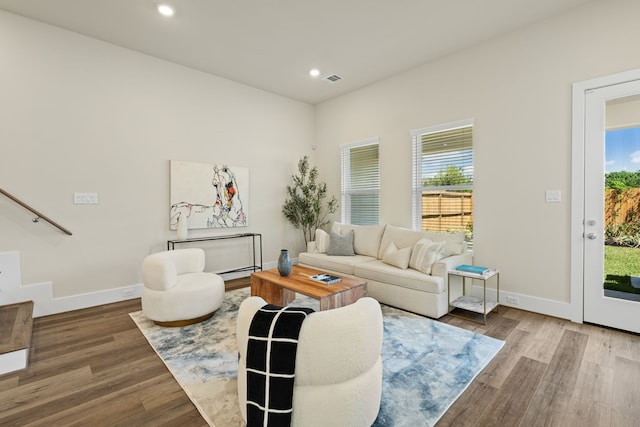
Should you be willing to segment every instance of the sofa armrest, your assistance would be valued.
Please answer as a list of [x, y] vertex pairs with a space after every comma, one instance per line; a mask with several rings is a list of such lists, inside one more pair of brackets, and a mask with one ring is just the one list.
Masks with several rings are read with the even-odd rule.
[[458, 265], [465, 264], [472, 264], [472, 252], [466, 252], [459, 255], [454, 255], [444, 258], [433, 264], [432, 269], [431, 275], [441, 277], [445, 280], [445, 285], [448, 280], [448, 272], [455, 269]]

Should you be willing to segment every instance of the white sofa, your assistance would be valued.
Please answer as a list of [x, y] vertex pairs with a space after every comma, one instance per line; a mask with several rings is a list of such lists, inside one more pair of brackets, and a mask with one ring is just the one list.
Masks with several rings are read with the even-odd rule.
[[[301, 265], [328, 272], [360, 278], [368, 282], [368, 295], [385, 304], [434, 318], [440, 318], [448, 312], [448, 272], [461, 264], [472, 264], [472, 254], [468, 251], [463, 232], [450, 233], [440, 232], [422, 232], [389, 225], [362, 226], [334, 223], [330, 234], [320, 230], [316, 231], [315, 251], [299, 253], [299, 261]], [[337, 253], [348, 252], [349, 238], [353, 238], [353, 255], [331, 255]], [[452, 292], [461, 292], [461, 285], [452, 286]], [[459, 276], [451, 279], [460, 281]]]

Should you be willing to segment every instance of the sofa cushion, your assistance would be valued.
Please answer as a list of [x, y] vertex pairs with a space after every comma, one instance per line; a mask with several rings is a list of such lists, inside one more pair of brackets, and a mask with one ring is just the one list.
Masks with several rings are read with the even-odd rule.
[[417, 241], [424, 237], [422, 232], [394, 226], [390, 225], [387, 225], [383, 233], [377, 258], [382, 259], [389, 245], [392, 243], [398, 248], [413, 247]]
[[409, 264], [410, 267], [426, 274], [431, 274], [432, 265], [437, 261], [444, 258], [445, 242], [434, 242], [428, 239], [424, 238], [418, 241], [414, 246], [412, 252]]
[[354, 275], [354, 266], [361, 263], [371, 262], [376, 260], [376, 258], [361, 255], [349, 256], [330, 256], [326, 254], [304, 252], [299, 254], [299, 262], [304, 265], [316, 269], [351, 275]]
[[458, 255], [464, 253], [466, 249], [465, 235], [464, 231], [450, 233], [446, 232], [435, 232], [425, 231], [423, 236], [435, 242], [445, 242], [444, 256]]
[[316, 251], [320, 253], [325, 253], [328, 251], [330, 238], [329, 234], [325, 231], [321, 229], [316, 229], [315, 236], [316, 247]]
[[354, 274], [359, 277], [366, 280], [372, 280], [383, 283], [402, 287], [437, 294], [444, 292], [446, 289], [444, 279], [441, 277], [427, 275], [416, 270], [412, 269], [403, 270], [387, 264], [380, 260], [368, 262], [359, 263], [354, 266]]
[[328, 255], [337, 256], [351, 256], [355, 255], [353, 246], [354, 234], [353, 230], [352, 230], [343, 235], [333, 231], [331, 231], [330, 236], [329, 247], [327, 253]]
[[354, 232], [354, 251], [356, 254], [370, 256], [378, 258], [382, 236], [385, 229], [385, 225], [369, 225], [371, 226], [345, 224], [334, 222], [331, 230], [344, 234], [352, 229]]
[[403, 269], [407, 269], [411, 255], [411, 247], [399, 249], [392, 243], [388, 247], [383, 257], [382, 261], [387, 264]]

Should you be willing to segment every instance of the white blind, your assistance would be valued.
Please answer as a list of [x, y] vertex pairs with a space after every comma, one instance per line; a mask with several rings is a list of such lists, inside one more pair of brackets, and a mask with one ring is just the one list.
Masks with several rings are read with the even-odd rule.
[[422, 159], [422, 187], [426, 190], [445, 190], [450, 191], [471, 190], [473, 186], [473, 160], [472, 137], [472, 126], [420, 135]]
[[473, 119], [428, 128], [411, 131], [412, 141], [413, 186], [412, 219], [413, 228], [419, 231], [422, 227], [422, 195], [423, 191], [435, 190], [448, 191], [473, 191], [473, 154], [472, 139]]
[[379, 192], [380, 188], [379, 169], [379, 140], [376, 138], [342, 146], [341, 165], [342, 175], [341, 208], [342, 221], [347, 223], [361, 225], [379, 224]]

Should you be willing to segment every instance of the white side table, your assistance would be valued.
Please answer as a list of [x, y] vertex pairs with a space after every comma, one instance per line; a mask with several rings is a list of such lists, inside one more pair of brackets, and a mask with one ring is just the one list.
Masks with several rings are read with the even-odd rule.
[[[499, 299], [499, 271], [496, 269], [483, 274], [478, 274], [455, 270], [448, 271], [448, 314], [458, 317], [484, 324], [486, 325], [486, 318], [488, 313], [495, 309], [498, 313]], [[468, 278], [482, 281], [483, 285], [483, 298], [479, 298], [465, 295], [466, 278]], [[451, 301], [450, 283], [451, 276], [455, 276], [462, 277], [462, 295], [453, 301]], [[487, 287], [487, 281], [495, 276], [496, 279], [496, 301], [488, 301], [486, 293]], [[456, 309], [459, 309], [476, 314], [476, 316], [462, 316], [452, 312]]]

